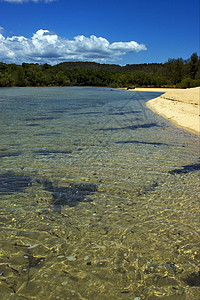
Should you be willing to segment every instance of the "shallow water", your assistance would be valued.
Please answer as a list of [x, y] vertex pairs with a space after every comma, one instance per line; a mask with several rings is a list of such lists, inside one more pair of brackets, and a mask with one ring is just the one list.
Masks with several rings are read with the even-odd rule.
[[149, 300], [160, 299], [199, 299], [200, 286], [199, 251], [199, 163], [198, 136], [177, 128], [145, 107], [145, 102], [160, 95], [155, 93], [115, 90], [103, 88], [52, 87], [50, 88], [0, 88], [0, 208], [0, 220], [1, 224], [0, 239], [0, 283], [1, 299], [96, 299], [100, 300], [123, 299]]

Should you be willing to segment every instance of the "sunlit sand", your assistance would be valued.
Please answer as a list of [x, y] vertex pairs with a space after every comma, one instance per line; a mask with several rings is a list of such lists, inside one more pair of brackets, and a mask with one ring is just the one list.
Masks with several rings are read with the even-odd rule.
[[[200, 90], [200, 86], [195, 88], [185, 89], [170, 89], [164, 94], [159, 97], [149, 101], [146, 103], [147, 107], [156, 113], [160, 115], [174, 124], [179, 127], [181, 127], [191, 132], [198, 134], [200, 133], [199, 112]], [[158, 89], [155, 90], [159, 91]], [[150, 90], [151, 89], [145, 89]]]

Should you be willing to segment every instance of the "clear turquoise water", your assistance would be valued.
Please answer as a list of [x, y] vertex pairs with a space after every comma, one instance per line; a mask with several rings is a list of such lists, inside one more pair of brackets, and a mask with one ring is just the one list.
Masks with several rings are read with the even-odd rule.
[[0, 89], [0, 213], [0, 283], [1, 299], [138, 299], [199, 299], [199, 193], [199, 137], [176, 127], [152, 112], [145, 106], [145, 102], [160, 95], [155, 93], [115, 90], [103, 88], [50, 87], [46, 88], [6, 88]]

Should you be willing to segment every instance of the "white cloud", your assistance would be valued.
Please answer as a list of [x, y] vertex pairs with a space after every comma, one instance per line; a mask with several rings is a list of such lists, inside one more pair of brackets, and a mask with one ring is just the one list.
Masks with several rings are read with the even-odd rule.
[[1, 25], [0, 27], [0, 33], [3, 33], [4, 31], [4, 29]]
[[135, 49], [134, 52], [138, 52], [142, 50], [147, 50], [143, 48], [147, 48], [142, 44], [138, 44], [137, 42], [133, 41], [130, 42], [116, 42], [111, 44], [110, 47], [111, 49], [116, 50], [128, 52], [132, 52], [132, 49]]
[[36, 62], [54, 64], [65, 61], [72, 61], [76, 60], [83, 61], [94, 61], [98, 62], [115, 61], [119, 60], [124, 55], [127, 53], [132, 53], [146, 50], [146, 46], [138, 43], [134, 41], [109, 43], [109, 41], [104, 38], [93, 35], [89, 37], [86, 37], [82, 35], [76, 37], [72, 40], [68, 40], [60, 37], [56, 34], [47, 30], [41, 29], [34, 33], [31, 39], [26, 38], [22, 36], [14, 36], [5, 38], [0, 32], [0, 55], [1, 61], [8, 63]]
[[57, 0], [0, 0], [0, 1], [5, 2], [14, 3], [18, 3], [33, 2], [37, 2], [35, 3], [40, 2], [45, 2], [46, 3], [55, 1]]

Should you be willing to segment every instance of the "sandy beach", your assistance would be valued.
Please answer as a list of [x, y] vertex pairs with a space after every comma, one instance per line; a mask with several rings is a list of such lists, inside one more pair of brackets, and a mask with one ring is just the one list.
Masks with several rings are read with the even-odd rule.
[[199, 108], [200, 100], [200, 86], [195, 88], [185, 89], [159, 89], [153, 88], [155, 89], [147, 88], [135, 89], [135, 91], [141, 91], [164, 92], [164, 94], [157, 98], [151, 100], [146, 103], [147, 107], [164, 118], [168, 120], [178, 127], [184, 128], [184, 129], [196, 134], [200, 134]]
[[133, 89], [135, 91], [150, 92], [160, 92], [165, 93], [172, 90], [173, 91], [178, 89], [170, 88], [139, 88], [135, 87], [137, 88]]
[[[136, 91], [141, 92], [139, 91], [144, 92], [159, 92], [166, 93], [167, 91], [176, 90], [178, 89], [172, 88], [149, 88], [141, 87], [137, 87], [133, 89], [129, 88], [128, 90], [130, 91], [134, 91], [138, 92]], [[127, 90], [127, 87], [123, 87], [125, 88], [118, 88], [120, 89]]]

